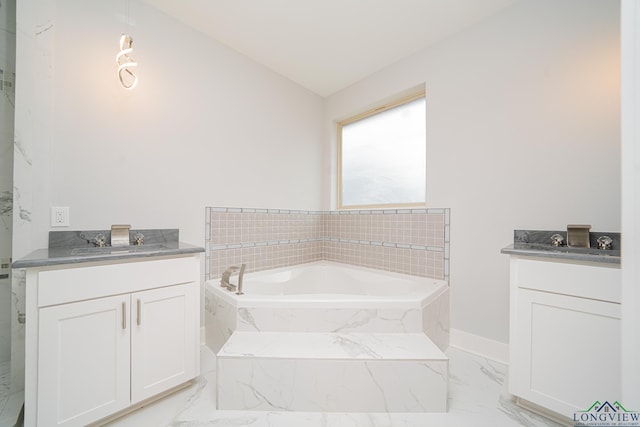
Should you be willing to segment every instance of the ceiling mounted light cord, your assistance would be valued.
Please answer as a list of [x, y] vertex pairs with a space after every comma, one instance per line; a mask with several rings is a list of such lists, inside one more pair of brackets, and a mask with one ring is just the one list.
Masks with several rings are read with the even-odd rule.
[[118, 66], [117, 70], [118, 78], [124, 88], [130, 90], [136, 87], [138, 80], [137, 76], [130, 70], [139, 64], [129, 55], [133, 52], [133, 40], [130, 34], [130, 17], [129, 0], [127, 0], [127, 33], [120, 36], [119, 46], [120, 50], [116, 56], [116, 62]]

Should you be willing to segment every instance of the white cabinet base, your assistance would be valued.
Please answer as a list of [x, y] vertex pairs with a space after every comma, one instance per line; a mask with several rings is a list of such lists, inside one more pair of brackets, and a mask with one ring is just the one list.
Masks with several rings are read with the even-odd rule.
[[199, 348], [200, 264], [199, 254], [111, 264], [105, 262], [33, 268], [27, 269], [25, 415], [25, 426], [85, 426], [128, 411], [184, 385], [199, 374]]
[[87, 427], [99, 427], [108, 424], [113, 421], [132, 413], [148, 405], [189, 387], [194, 384], [195, 379], [191, 380], [157, 394], [150, 398], [131, 405], [121, 411], [114, 413], [95, 422], [88, 424]]
[[620, 361], [620, 305], [619, 301], [620, 271], [616, 266], [573, 263], [548, 262], [511, 257], [511, 303], [509, 392], [525, 400], [571, 419], [575, 412], [585, 410], [598, 400], [616, 400], [620, 398], [621, 382]]
[[573, 427], [575, 424], [575, 422], [569, 418], [561, 415], [544, 407], [535, 404], [520, 397], [516, 397], [515, 400], [516, 405], [529, 411], [549, 419], [561, 425], [569, 427]]

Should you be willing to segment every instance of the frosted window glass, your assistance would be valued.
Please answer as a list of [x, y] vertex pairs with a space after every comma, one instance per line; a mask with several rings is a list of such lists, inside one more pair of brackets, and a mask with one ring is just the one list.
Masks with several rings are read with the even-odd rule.
[[341, 141], [342, 159], [341, 181], [342, 185], [342, 206], [425, 203], [426, 159], [426, 105], [425, 98], [420, 98], [399, 106], [342, 126], [342, 137]]

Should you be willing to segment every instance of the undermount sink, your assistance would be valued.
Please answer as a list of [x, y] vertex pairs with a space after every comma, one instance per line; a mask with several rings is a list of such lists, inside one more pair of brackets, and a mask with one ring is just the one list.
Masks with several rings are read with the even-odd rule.
[[152, 252], [169, 249], [169, 247], [162, 244], [158, 244], [154, 245], [142, 245], [134, 246], [136, 245], [115, 247], [111, 246], [99, 247], [91, 247], [73, 248], [71, 251], [71, 255], [87, 255], [114, 254], [129, 253]]

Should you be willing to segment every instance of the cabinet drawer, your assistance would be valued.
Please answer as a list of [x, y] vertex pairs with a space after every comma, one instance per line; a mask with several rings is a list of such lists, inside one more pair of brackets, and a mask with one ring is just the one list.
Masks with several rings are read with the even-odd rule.
[[621, 301], [621, 273], [619, 267], [602, 264], [597, 265], [580, 263], [554, 262], [512, 258], [511, 263], [511, 272], [518, 288], [538, 290], [567, 295], [618, 303]]
[[190, 256], [181, 258], [161, 259], [146, 261], [104, 265], [99, 265], [44, 271], [38, 272], [38, 306], [41, 307], [106, 296], [139, 291], [159, 287], [199, 281], [200, 270], [197, 258]]

